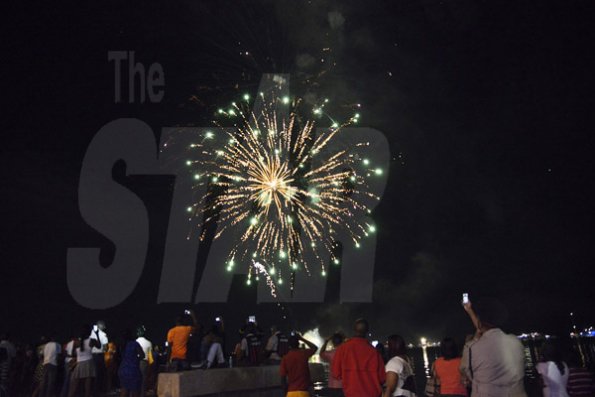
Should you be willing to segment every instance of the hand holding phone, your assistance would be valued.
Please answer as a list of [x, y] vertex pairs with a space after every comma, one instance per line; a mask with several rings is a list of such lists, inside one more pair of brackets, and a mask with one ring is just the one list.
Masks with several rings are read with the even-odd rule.
[[468, 293], [463, 293], [462, 296], [462, 303], [465, 305], [469, 303], [469, 300]]

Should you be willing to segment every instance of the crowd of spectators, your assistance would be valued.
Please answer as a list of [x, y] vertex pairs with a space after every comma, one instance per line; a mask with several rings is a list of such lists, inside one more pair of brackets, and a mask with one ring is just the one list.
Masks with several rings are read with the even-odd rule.
[[[453, 338], [447, 337], [440, 342], [440, 357], [433, 362], [427, 384], [416, 386], [415, 367], [404, 338], [397, 334], [389, 335], [384, 342], [374, 344], [369, 341], [370, 327], [365, 319], [355, 320], [352, 334], [347, 338], [342, 332], [333, 333], [319, 347], [295, 331], [286, 332], [273, 325], [266, 334], [252, 317], [239, 329], [235, 346], [227, 346], [223, 320], [219, 316], [210, 328], [203, 328], [193, 310], [187, 310], [176, 319], [175, 325], [167, 333], [164, 349], [147, 339], [145, 326], [138, 326], [135, 333], [128, 329], [118, 338], [109, 338], [105, 321], [97, 321], [95, 325], [81, 325], [79, 332], [61, 345], [53, 333], [41, 338], [37, 344], [15, 345], [8, 334], [0, 334], [0, 397], [17, 396], [50, 397], [98, 396], [117, 391], [123, 397], [135, 397], [155, 394], [157, 373], [242, 366], [277, 365], [284, 394], [288, 397], [307, 397], [315, 395], [334, 397], [422, 397], [526, 397], [524, 347], [518, 338], [501, 330], [503, 308], [495, 301], [486, 300], [472, 307], [470, 302], [462, 303], [475, 329], [475, 334], [468, 338], [463, 348], [459, 349]], [[540, 394], [544, 397], [595, 397], [595, 386], [592, 373], [575, 358], [567, 358], [556, 343], [546, 343], [541, 349], [540, 361], [536, 368], [540, 381]], [[321, 361], [328, 364], [328, 383], [314, 394], [310, 375], [309, 362], [317, 352]]]

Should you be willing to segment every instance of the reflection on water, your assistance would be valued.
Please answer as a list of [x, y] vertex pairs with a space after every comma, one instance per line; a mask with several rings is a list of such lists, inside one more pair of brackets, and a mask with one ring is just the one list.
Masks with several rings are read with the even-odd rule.
[[[319, 381], [321, 382], [315, 382], [313, 383], [313, 387], [314, 391], [322, 391], [325, 387], [326, 382]], [[327, 376], [328, 378], [328, 373]]]

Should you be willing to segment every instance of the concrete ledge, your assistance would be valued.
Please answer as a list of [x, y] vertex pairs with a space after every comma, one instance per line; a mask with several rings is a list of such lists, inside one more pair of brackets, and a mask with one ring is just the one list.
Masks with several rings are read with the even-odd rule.
[[[269, 366], [227, 368], [204, 370], [195, 370], [172, 373], [160, 373], [158, 377], [158, 386], [157, 391], [158, 397], [191, 397], [213, 395], [229, 396], [238, 395], [237, 392], [254, 392], [249, 395], [271, 395], [280, 390], [279, 366], [273, 365]], [[312, 382], [322, 382], [325, 378], [324, 366], [320, 364], [312, 363], [310, 367]], [[248, 393], [242, 393], [241, 395], [248, 395]]]

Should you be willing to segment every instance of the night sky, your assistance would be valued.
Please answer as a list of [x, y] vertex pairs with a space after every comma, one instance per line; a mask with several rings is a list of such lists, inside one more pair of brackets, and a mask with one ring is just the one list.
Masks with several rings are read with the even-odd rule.
[[[330, 273], [326, 304], [286, 304], [284, 310], [273, 304], [256, 304], [255, 292], [237, 278], [227, 304], [202, 304], [194, 307], [205, 325], [216, 315], [224, 315], [231, 330], [252, 313], [263, 326], [273, 323], [305, 331], [319, 325], [324, 335], [340, 327], [347, 330], [355, 317], [368, 316], [377, 339], [398, 332], [411, 342], [421, 337], [462, 336], [473, 331], [459, 304], [461, 294], [496, 297], [508, 307], [511, 316], [505, 329], [515, 333], [534, 330], [562, 335], [570, 330], [569, 313], [574, 310], [579, 327], [595, 324], [594, 297], [593, 187], [594, 23], [590, 1], [475, 1], [471, 0], [319, 1], [285, 1], [178, 1], [174, 2], [104, 1], [88, 5], [77, 2], [14, 6], [5, 37], [3, 129], [1, 194], [3, 201], [0, 328], [10, 330], [16, 339], [33, 339], [54, 329], [62, 338], [81, 323], [104, 318], [113, 333], [144, 322], [153, 341], [163, 340], [174, 319], [188, 304], [156, 303], [172, 190], [172, 176], [124, 176], [121, 165], [114, 168], [114, 178], [143, 199], [150, 216], [150, 243], [145, 269], [133, 294], [120, 305], [106, 310], [88, 310], [75, 303], [66, 284], [66, 252], [69, 247], [101, 247], [103, 263], [110, 263], [115, 246], [81, 219], [76, 194], [83, 157], [94, 135], [106, 123], [125, 116], [148, 122], [158, 139], [162, 126], [208, 126], [215, 110], [246, 92], [255, 93], [263, 73], [291, 73], [292, 94], [327, 96], [337, 108], [361, 102], [361, 124], [385, 132], [392, 154], [386, 191], [373, 216], [379, 227], [373, 304], [338, 304], [338, 273]], [[107, 52], [129, 49], [142, 64], [161, 63], [165, 76], [165, 98], [159, 103], [114, 103], [114, 65], [107, 60]]]

